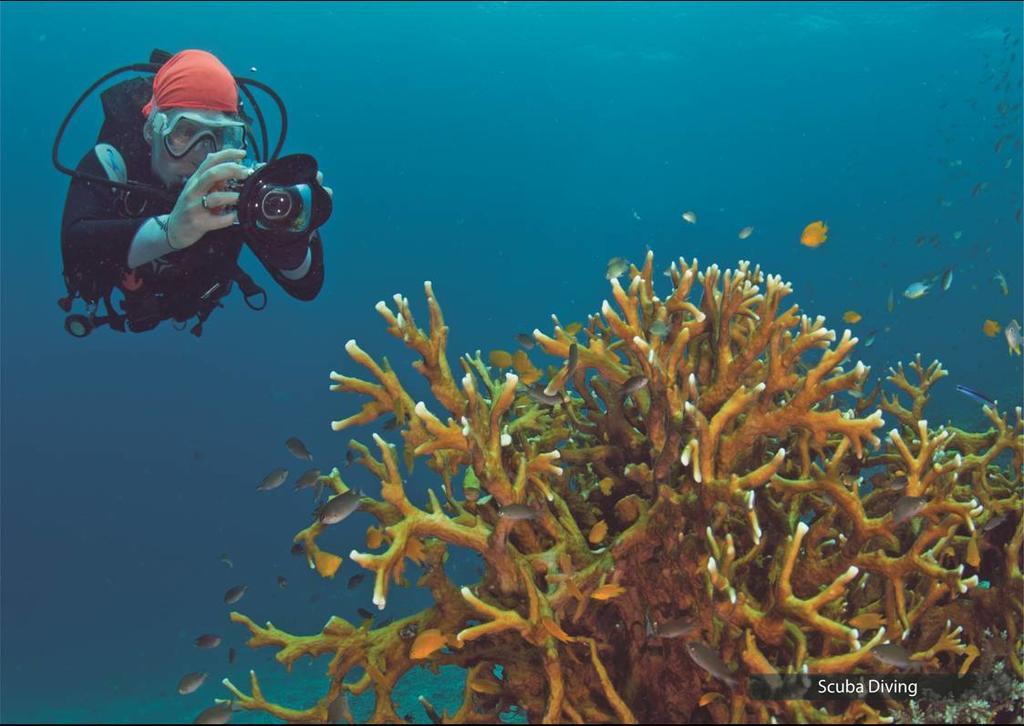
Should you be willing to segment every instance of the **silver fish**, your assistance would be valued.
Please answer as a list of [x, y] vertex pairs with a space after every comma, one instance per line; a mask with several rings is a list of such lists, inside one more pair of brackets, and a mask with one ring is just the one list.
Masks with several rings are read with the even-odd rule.
[[360, 493], [353, 489], [333, 497], [317, 508], [314, 512], [321, 524], [330, 525], [339, 523], [358, 509], [360, 505]]
[[198, 724], [226, 724], [230, 722], [232, 717], [232, 703], [228, 701], [216, 704], [206, 709], [197, 716], [193, 723]]
[[317, 481], [320, 475], [320, 469], [316, 468], [312, 468], [303, 473], [297, 480], [294, 487], [296, 491], [313, 486]]
[[614, 257], [607, 263], [606, 274], [606, 279], [611, 280], [621, 276], [628, 270], [630, 264], [626, 259], [619, 257]]
[[648, 384], [648, 379], [642, 375], [637, 375], [630, 378], [625, 381], [621, 390], [621, 396], [625, 398], [632, 395], [644, 387]]
[[1022, 348], [1022, 331], [1020, 323], [1016, 320], [1012, 320], [1004, 329], [1004, 335], [1007, 341], [1010, 351], [1020, 356]]
[[527, 392], [531, 399], [543, 405], [555, 405], [561, 402], [561, 398], [557, 395], [550, 395], [546, 394], [543, 387], [538, 384], [537, 385], [528, 387]]
[[247, 585], [238, 585], [227, 590], [224, 596], [224, 602], [227, 604], [233, 604], [238, 602], [244, 595], [247, 590]]
[[178, 685], [178, 692], [182, 695], [187, 695], [192, 693], [199, 689], [205, 681], [208, 675], [206, 672], [195, 672], [188, 674], [181, 678]]
[[218, 647], [222, 642], [220, 637], [214, 634], [204, 634], [196, 638], [195, 643], [198, 648], [205, 649], [210, 649]]
[[951, 286], [953, 278], [953, 267], [949, 267], [942, 273], [941, 282], [941, 289], [944, 291], [948, 291]]
[[499, 517], [513, 521], [530, 520], [536, 518], [538, 514], [538, 510], [524, 504], [510, 504], [499, 509], [498, 513]]
[[864, 344], [865, 348], [870, 347], [874, 344], [876, 338], [877, 332], [876, 330], [871, 330], [868, 334], [865, 339]]
[[286, 442], [287, 449], [297, 458], [308, 461], [312, 461], [313, 457], [301, 440], [295, 437], [291, 437]]
[[528, 335], [524, 333], [521, 333], [516, 336], [517, 341], [526, 349], [529, 350], [535, 348], [535, 341], [532, 336]]
[[982, 532], [991, 532], [1006, 522], [1008, 518], [1004, 515], [998, 515], [988, 520], [982, 528]]
[[233, 563], [229, 557], [227, 553], [222, 553], [220, 556], [220, 561], [227, 565], [229, 568], [233, 568]]
[[754, 226], [747, 226], [740, 230], [738, 237], [740, 240], [744, 240], [750, 237], [754, 230]]
[[655, 626], [655, 633], [657, 637], [668, 638], [684, 637], [692, 634], [698, 625], [695, 619], [691, 616], [684, 616], [664, 623], [657, 623]]
[[887, 665], [903, 668], [908, 668], [922, 665], [910, 659], [908, 651], [900, 645], [893, 643], [890, 643], [878, 646], [871, 651], [872, 656], [877, 660]]
[[278, 468], [266, 475], [259, 486], [257, 487], [257, 491], [269, 491], [275, 489], [283, 484], [286, 480], [289, 473], [287, 469], [283, 468]]
[[575, 342], [571, 344], [569, 351], [567, 369], [567, 379], [571, 379], [575, 372], [578, 364], [578, 347]]
[[686, 643], [686, 649], [689, 655], [694, 662], [713, 676], [731, 685], [735, 685], [738, 681], [730, 672], [720, 656], [703, 643], [695, 641]]
[[956, 390], [976, 400], [984, 405], [988, 405], [994, 409], [996, 408], [996, 402], [991, 399], [987, 396], [962, 384], [956, 384]]
[[669, 331], [667, 324], [661, 320], [657, 320], [651, 324], [649, 331], [651, 335], [660, 338], [665, 338]]
[[902, 496], [896, 503], [893, 512], [893, 524], [898, 525], [903, 523], [918, 515], [927, 505], [927, 499], [923, 497]]

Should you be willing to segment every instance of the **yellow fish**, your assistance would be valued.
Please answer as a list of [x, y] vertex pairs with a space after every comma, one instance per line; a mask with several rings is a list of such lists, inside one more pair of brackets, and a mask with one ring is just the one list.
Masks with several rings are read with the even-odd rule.
[[684, 220], [691, 224], [695, 224], [697, 221], [697, 215], [692, 211], [686, 211], [681, 215]]
[[625, 592], [625, 588], [622, 587], [613, 583], [609, 583], [599, 587], [591, 593], [591, 598], [598, 600], [607, 600], [619, 596]]
[[859, 322], [863, 318], [860, 314], [853, 310], [849, 310], [844, 313], [843, 318], [844, 322], [850, 324], [854, 324]]
[[800, 243], [806, 246], [814, 248], [819, 246], [827, 240], [828, 226], [824, 222], [819, 220], [811, 223], [806, 226], [803, 231], [800, 239]]
[[600, 520], [592, 528], [588, 536], [588, 541], [592, 544], [596, 544], [602, 541], [608, 533], [608, 526], [606, 521]]
[[416, 638], [410, 650], [410, 659], [421, 659], [426, 658], [446, 645], [446, 639], [439, 629], [429, 629], [420, 633]]
[[511, 367], [513, 364], [513, 360], [512, 355], [505, 351], [501, 350], [493, 350], [489, 355], [489, 361], [491, 365], [501, 368]]
[[995, 337], [1001, 329], [1000, 324], [996, 321], [990, 319], [986, 319], [983, 325], [983, 331], [986, 336], [991, 337]]

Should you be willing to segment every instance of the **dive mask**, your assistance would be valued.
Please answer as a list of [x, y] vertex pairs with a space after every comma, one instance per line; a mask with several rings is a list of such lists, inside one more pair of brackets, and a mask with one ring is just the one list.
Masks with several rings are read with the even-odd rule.
[[198, 148], [205, 154], [212, 153], [227, 148], [244, 149], [246, 128], [244, 122], [227, 119], [214, 119], [204, 118], [201, 114], [186, 111], [171, 120], [162, 133], [165, 148], [172, 158], [180, 159], [188, 155]]

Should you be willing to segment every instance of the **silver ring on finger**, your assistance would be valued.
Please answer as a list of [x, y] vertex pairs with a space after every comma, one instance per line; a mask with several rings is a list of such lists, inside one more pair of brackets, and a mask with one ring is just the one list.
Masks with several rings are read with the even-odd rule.
[[208, 203], [207, 200], [207, 195], [204, 194], [202, 197], [202, 205], [205, 209], [209, 209]]

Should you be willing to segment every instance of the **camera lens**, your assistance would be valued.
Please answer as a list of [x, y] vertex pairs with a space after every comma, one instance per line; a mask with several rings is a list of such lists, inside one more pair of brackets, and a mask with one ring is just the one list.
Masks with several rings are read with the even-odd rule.
[[263, 216], [268, 220], [277, 222], [285, 220], [292, 211], [292, 196], [285, 191], [281, 190], [271, 190], [264, 195], [261, 204], [261, 211]]

